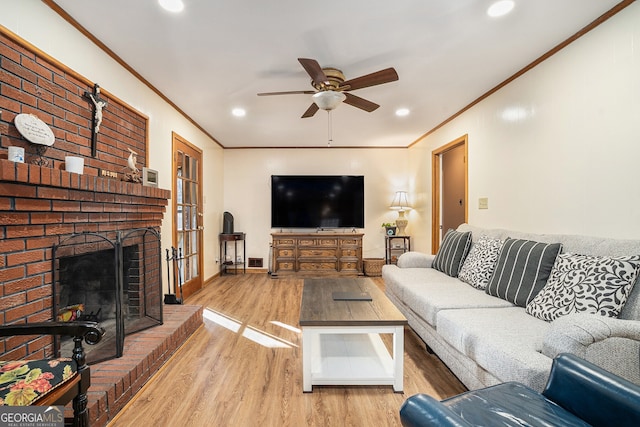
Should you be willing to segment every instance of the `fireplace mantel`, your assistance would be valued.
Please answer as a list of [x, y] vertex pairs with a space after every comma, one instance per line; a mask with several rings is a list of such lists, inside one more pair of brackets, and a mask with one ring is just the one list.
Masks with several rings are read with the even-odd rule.
[[[44, 193], [54, 199], [63, 199], [74, 200], [74, 190], [92, 192], [136, 196], [159, 200], [159, 205], [166, 206], [170, 196], [170, 190], [153, 187], [149, 187], [136, 183], [120, 181], [115, 179], [88, 175], [81, 175], [53, 168], [23, 163], [17, 163], [4, 159], [0, 159], [0, 182], [4, 187], [4, 183], [26, 184], [32, 187], [30, 191], [25, 187], [21, 187], [26, 193], [17, 195], [23, 197], [38, 197], [37, 192]], [[0, 197], [7, 195], [4, 188], [0, 191]], [[53, 188], [63, 190], [56, 192]], [[79, 195], [75, 198], [82, 199]]]
[[[0, 158], [0, 296], [0, 320], [3, 324], [25, 322], [46, 321], [52, 319], [52, 246], [74, 233], [90, 232], [107, 234], [147, 227], [159, 229], [171, 191], [92, 175], [80, 175], [57, 169], [30, 164], [16, 163]], [[4, 358], [20, 358], [32, 355], [39, 357], [51, 354], [51, 342], [40, 338], [28, 337], [24, 340], [0, 341], [0, 354]]]

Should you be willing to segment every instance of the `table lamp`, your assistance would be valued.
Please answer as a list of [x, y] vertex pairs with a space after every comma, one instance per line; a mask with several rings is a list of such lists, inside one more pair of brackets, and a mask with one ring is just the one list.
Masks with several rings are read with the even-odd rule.
[[405, 230], [408, 224], [408, 220], [405, 216], [405, 211], [411, 209], [408, 202], [407, 191], [397, 191], [392, 202], [390, 206], [391, 209], [398, 209], [398, 217], [395, 222], [398, 229], [398, 236], [405, 236]]

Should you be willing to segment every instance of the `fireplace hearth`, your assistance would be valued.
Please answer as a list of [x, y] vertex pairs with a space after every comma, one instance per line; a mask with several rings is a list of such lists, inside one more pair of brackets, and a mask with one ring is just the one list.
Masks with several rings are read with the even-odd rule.
[[[95, 346], [86, 346], [87, 363], [91, 364], [123, 356], [124, 336], [162, 323], [161, 243], [159, 233], [152, 227], [107, 234], [89, 232], [74, 234], [63, 240], [53, 248], [53, 318], [62, 321], [93, 320], [99, 323], [106, 331], [103, 341]], [[56, 351], [63, 353], [73, 346], [73, 342], [60, 339], [55, 342]]]

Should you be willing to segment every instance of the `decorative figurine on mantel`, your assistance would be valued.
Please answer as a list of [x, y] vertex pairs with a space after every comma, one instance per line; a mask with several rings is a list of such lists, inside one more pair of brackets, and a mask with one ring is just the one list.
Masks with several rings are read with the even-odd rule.
[[89, 98], [93, 104], [92, 136], [91, 141], [91, 145], [92, 157], [96, 157], [96, 146], [97, 134], [99, 133], [101, 124], [103, 119], [103, 109], [107, 107], [107, 101], [100, 97], [100, 88], [98, 84], [94, 84], [93, 93], [87, 91], [84, 93], [85, 97]]
[[142, 178], [140, 172], [136, 165], [137, 161], [137, 153], [129, 148], [130, 154], [127, 160], [127, 168], [130, 170], [124, 174], [122, 180], [127, 182], [142, 183]]

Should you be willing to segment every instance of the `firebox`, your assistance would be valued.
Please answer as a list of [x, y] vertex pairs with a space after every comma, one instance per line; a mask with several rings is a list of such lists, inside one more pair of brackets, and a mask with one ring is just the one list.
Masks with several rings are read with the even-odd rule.
[[[155, 228], [142, 228], [121, 232], [116, 232], [111, 235], [89, 232], [74, 234], [53, 247], [53, 318], [59, 321], [77, 321], [88, 320], [98, 322], [106, 331], [102, 341], [98, 345], [85, 347], [87, 363], [94, 363], [122, 356], [125, 336], [162, 323], [161, 239]], [[73, 341], [57, 338], [55, 342], [55, 351], [65, 353], [73, 347]]]

